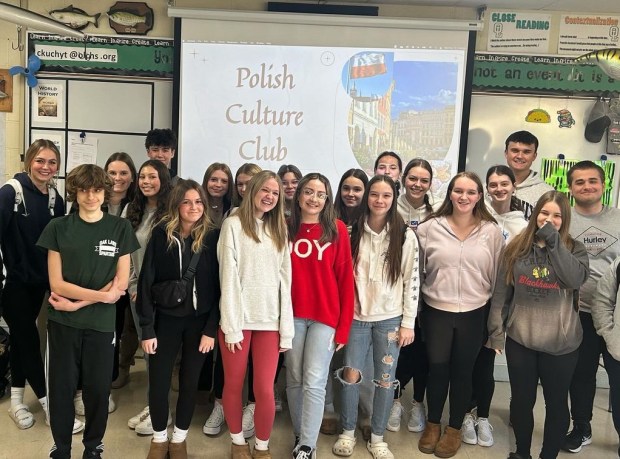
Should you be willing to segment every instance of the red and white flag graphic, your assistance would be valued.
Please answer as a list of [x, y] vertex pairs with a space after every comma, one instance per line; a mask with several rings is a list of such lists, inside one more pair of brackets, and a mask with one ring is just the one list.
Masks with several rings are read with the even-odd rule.
[[385, 57], [384, 53], [370, 52], [362, 53], [356, 55], [351, 58], [351, 64], [350, 77], [353, 79], [371, 77], [377, 75], [383, 74], [387, 72], [387, 67], [385, 63]]

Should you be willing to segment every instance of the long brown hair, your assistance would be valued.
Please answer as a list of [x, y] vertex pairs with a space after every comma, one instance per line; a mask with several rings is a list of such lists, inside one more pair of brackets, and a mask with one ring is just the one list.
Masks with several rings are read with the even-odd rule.
[[265, 170], [259, 172], [253, 176], [249, 183], [249, 187], [236, 215], [239, 217], [244, 233], [258, 243], [261, 242], [257, 232], [257, 227], [254, 204], [254, 198], [269, 179], [273, 179], [277, 182], [279, 189], [278, 201], [273, 209], [265, 213], [263, 218], [265, 230], [278, 250], [281, 251], [285, 249], [287, 242], [287, 228], [284, 213], [284, 198], [283, 187], [280, 179], [274, 172]]
[[483, 186], [481, 181], [477, 174], [467, 171], [463, 171], [454, 176], [449, 183], [447, 192], [443, 202], [436, 212], [433, 212], [425, 221], [434, 218], [452, 215], [454, 209], [450, 198], [456, 181], [460, 178], [466, 178], [475, 182], [480, 198], [475, 205], [473, 211], [473, 216], [478, 222], [487, 221], [497, 223], [494, 217], [490, 213], [486, 207], [483, 197]]
[[[240, 206], [243, 199], [239, 193], [238, 194], [237, 182], [239, 175], [244, 174], [252, 177], [262, 170], [257, 164], [251, 163], [245, 163], [239, 167], [235, 174], [233, 198], [233, 205]], [[249, 190], [249, 183], [248, 188]], [[246, 192], [247, 195], [247, 189]]]
[[368, 198], [372, 188], [375, 183], [382, 182], [387, 183], [391, 188], [393, 195], [392, 204], [386, 216], [386, 223], [388, 231], [389, 242], [387, 254], [384, 261], [384, 268], [387, 272], [387, 277], [390, 284], [395, 284], [401, 275], [402, 247], [405, 237], [406, 227], [397, 210], [397, 200], [398, 194], [395, 182], [388, 175], [376, 175], [368, 182], [361, 205], [361, 214], [351, 233], [351, 241], [354, 264], [357, 264], [358, 260], [360, 243], [364, 230], [364, 225], [370, 215], [370, 210], [368, 204]]
[[[422, 158], [414, 158], [407, 164], [404, 170], [401, 178], [402, 186], [406, 191], [406, 186], [405, 184], [407, 176], [410, 170], [415, 167], [419, 167], [425, 169], [430, 175], [430, 181], [432, 185], [433, 173], [432, 167], [428, 161]], [[423, 202], [426, 210], [429, 214], [432, 213], [433, 209], [429, 198], [430, 188], [429, 186], [429, 191], [424, 195]]]
[[299, 203], [299, 199], [309, 181], [318, 180], [325, 186], [327, 197], [323, 208], [319, 215], [319, 221], [322, 230], [322, 234], [319, 242], [323, 243], [334, 242], [337, 238], [336, 215], [333, 203], [333, 196], [329, 180], [323, 175], [319, 173], [309, 173], [300, 180], [293, 199], [292, 211], [288, 222], [289, 236], [290, 240], [294, 240], [299, 230], [301, 223], [301, 211]]
[[228, 179], [228, 187], [226, 193], [222, 198], [223, 210], [224, 213], [229, 210], [232, 204], [233, 192], [235, 186], [230, 168], [224, 163], [215, 162], [210, 165], [205, 172], [203, 179], [202, 186], [206, 196], [205, 207], [207, 210], [214, 204], [211, 202], [212, 198], [208, 192], [208, 183], [212, 175], [217, 171], [221, 171], [225, 173]]
[[104, 166], [104, 170], [108, 173], [108, 166], [113, 162], [118, 161], [122, 162], [126, 164], [130, 171], [131, 177], [131, 182], [127, 190], [126, 196], [121, 201], [121, 209], [123, 209], [127, 203], [131, 202], [135, 196], [136, 191], [138, 183], [136, 170], [134, 162], [130, 155], [125, 152], [115, 152], [108, 158]]
[[[141, 165], [138, 174], [138, 181], [141, 172], [146, 166], [151, 167], [157, 171], [160, 184], [160, 189], [157, 195], [157, 207], [153, 219], [153, 225], [157, 224], [165, 215], [167, 211], [168, 197], [172, 188], [170, 173], [167, 167], [163, 162], [156, 160], [148, 160]], [[129, 204], [127, 208], [127, 218], [130, 222], [134, 231], [139, 227], [147, 207], [148, 199], [138, 187], [134, 198]]]
[[550, 202], [555, 202], [560, 209], [562, 217], [562, 223], [559, 230], [560, 240], [563, 245], [569, 250], [573, 249], [575, 243], [569, 232], [571, 217], [571, 213], [570, 204], [567, 197], [563, 193], [553, 190], [543, 194], [537, 202], [527, 226], [522, 232], [512, 238], [505, 249], [502, 262], [506, 270], [506, 284], [510, 285], [514, 283], [513, 270], [516, 261], [525, 257], [529, 254], [532, 246], [535, 242], [536, 232], [538, 231], [537, 218], [544, 205]]
[[[201, 247], [205, 236], [210, 230], [215, 229], [215, 226], [209, 217], [206, 207], [206, 194], [201, 186], [195, 181], [190, 179], [188, 180], [179, 179], [177, 183], [170, 194], [167, 213], [162, 220], [165, 225], [169, 249], [174, 243], [174, 235], [181, 233], [180, 205], [185, 198], [185, 194], [191, 190], [195, 190], [198, 194], [204, 205], [202, 217], [194, 225], [191, 230], [191, 235], [193, 239], [192, 248], [192, 252], [196, 253]], [[182, 238], [180, 240], [182, 245]]]
[[361, 181], [365, 192], [368, 182], [368, 178], [367, 173], [360, 169], [353, 168], [346, 171], [342, 176], [337, 189], [337, 196], [335, 200], [335, 209], [337, 218], [343, 220], [346, 225], [350, 225], [356, 222], [359, 217], [360, 209], [360, 205], [354, 208], [350, 208], [345, 205], [342, 198], [342, 188], [346, 179], [352, 177]]

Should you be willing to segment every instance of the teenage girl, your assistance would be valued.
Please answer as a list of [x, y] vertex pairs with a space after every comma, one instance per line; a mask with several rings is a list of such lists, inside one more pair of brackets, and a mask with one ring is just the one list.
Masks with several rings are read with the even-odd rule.
[[294, 205], [293, 201], [299, 182], [302, 178], [301, 172], [295, 165], [283, 165], [279, 168], [277, 173], [282, 182], [285, 196], [285, 217], [289, 218], [291, 216], [291, 212]]
[[[117, 303], [116, 330], [117, 338], [115, 348], [112, 388], [117, 389], [126, 385], [129, 379], [129, 371], [138, 343], [136, 331], [133, 325], [128, 295], [123, 295]], [[137, 186], [137, 175], [135, 166], [131, 157], [126, 152], [116, 152], [109, 157], [105, 164], [104, 169], [113, 182], [112, 190], [107, 207], [107, 212], [116, 216], [120, 216], [127, 204], [133, 200]], [[109, 404], [113, 404], [112, 398]]]
[[[219, 283], [216, 251], [219, 232], [210, 220], [205, 209], [206, 196], [201, 186], [193, 180], [180, 180], [171, 193], [167, 212], [161, 222], [154, 228], [147, 246], [139, 279], [136, 306], [142, 329], [142, 348], [149, 357], [149, 404], [154, 433], [151, 443], [148, 459], [178, 459], [187, 459], [186, 439], [194, 409], [199, 377], [207, 353], [213, 350], [219, 316]], [[158, 283], [180, 279], [185, 275], [193, 257], [199, 255], [194, 278], [186, 286], [186, 296], [183, 302], [175, 304], [158, 304], [152, 294], [152, 287]], [[181, 350], [179, 381], [179, 393], [176, 406], [175, 425], [172, 437], [168, 442], [167, 423], [169, 408], [168, 401], [173, 368], [179, 350]]]
[[[327, 178], [317, 172], [305, 176], [300, 182], [294, 197], [293, 211], [289, 220], [289, 233], [291, 241], [292, 287], [292, 296], [295, 330], [292, 350], [286, 353], [287, 385], [287, 396], [296, 443], [293, 453], [295, 459], [309, 459], [315, 451], [325, 400], [325, 388], [329, 374], [330, 362], [334, 352], [340, 350], [347, 342], [353, 314], [354, 286], [351, 251], [349, 237], [345, 224], [335, 217], [331, 187]], [[317, 290], [317, 278], [321, 283], [321, 288]]]
[[[219, 434], [225, 422], [224, 410], [222, 400], [224, 385], [224, 373], [220, 350], [218, 344], [218, 349], [214, 359], [213, 391], [214, 397], [214, 407], [203, 427], [203, 433], [206, 435], [214, 436]], [[235, 177], [235, 184], [233, 196], [233, 202], [236, 207], [231, 208], [225, 213], [224, 218], [237, 212], [239, 207], [243, 200], [248, 188], [248, 185], [253, 176], [260, 172], [261, 168], [257, 165], [252, 163], [244, 163], [237, 171]], [[251, 371], [248, 379], [250, 390], [248, 390], [248, 404], [244, 407], [243, 416], [243, 430], [245, 438], [250, 438], [255, 434], [254, 421], [255, 401], [251, 388], [253, 384], [251, 384], [252, 373]]]
[[[424, 402], [428, 373], [428, 362], [426, 346], [423, 340], [418, 320], [415, 322], [415, 338], [412, 345], [404, 348], [400, 353], [396, 373], [396, 378], [400, 383], [394, 394], [394, 402], [391, 409], [387, 429], [395, 432], [400, 430], [402, 413], [404, 409], [400, 399], [404, 389], [408, 382], [413, 378], [413, 395], [412, 406], [407, 427], [410, 432], [420, 432], [424, 430], [426, 423], [426, 408]], [[398, 211], [407, 226], [416, 231], [419, 224], [427, 218], [433, 211], [431, 192], [431, 186], [433, 178], [433, 169], [426, 159], [416, 158], [407, 163], [402, 177], [403, 193], [398, 199]]]
[[232, 459], [249, 457], [249, 448], [242, 430], [242, 392], [250, 351], [254, 361], [254, 391], [256, 399], [255, 413], [260, 422], [256, 424], [256, 442], [252, 457], [271, 458], [268, 445], [275, 415], [275, 407], [273, 383], [278, 363], [279, 353], [291, 349], [294, 329], [291, 301], [291, 273], [290, 256], [287, 245], [287, 231], [284, 215], [284, 199], [282, 187], [279, 177], [271, 171], [262, 171], [255, 175], [250, 182], [248, 191], [238, 211], [224, 221], [218, 245], [218, 255], [222, 296], [220, 301], [221, 319], [218, 337], [223, 360], [226, 383], [224, 387], [223, 399], [224, 411], [232, 440]]
[[[360, 169], [349, 169], [342, 176], [339, 184], [334, 206], [337, 218], [344, 222], [350, 236], [352, 226], [359, 218], [363, 196], [368, 182], [368, 178], [365, 172]], [[325, 407], [324, 405], [323, 419], [320, 428], [320, 432], [327, 435], [334, 435], [338, 433], [338, 425], [339, 415], [335, 412], [333, 388], [333, 378], [329, 377], [326, 384]], [[342, 366], [343, 353], [336, 353], [332, 359], [330, 366], [330, 373], [331, 373]]]
[[[33, 426], [35, 419], [24, 399], [25, 386], [27, 380], [47, 416], [48, 408], [44, 367], [40, 347], [40, 340], [36, 324], [45, 294], [49, 287], [46, 253], [35, 246], [42, 231], [51, 219], [64, 215], [64, 201], [55, 188], [54, 180], [61, 163], [61, 154], [51, 140], [40, 139], [35, 141], [26, 152], [24, 160], [25, 171], [14, 176], [21, 186], [21, 203], [16, 205], [16, 189], [7, 183], [0, 190], [0, 224], [1, 268], [6, 269], [6, 279], [2, 294], [2, 315], [10, 329], [11, 337], [10, 367], [11, 371], [11, 397], [9, 415], [19, 429], [27, 429]], [[76, 420], [75, 428], [83, 429], [83, 424]]]
[[[420, 451], [442, 457], [453, 457], [461, 446], [461, 427], [471, 399], [471, 385], [473, 368], [480, 349], [486, 328], [486, 305], [492, 294], [497, 272], [498, 259], [504, 243], [500, 230], [484, 204], [482, 183], [476, 174], [469, 172], [461, 172], [452, 178], [448, 186], [448, 193], [438, 210], [419, 226], [417, 231], [422, 251], [422, 297], [421, 328], [425, 338], [429, 363], [429, 374], [427, 388], [428, 418], [424, 432], [418, 443]], [[450, 396], [449, 423], [440, 439], [441, 417], [449, 391]]]
[[213, 163], [207, 169], [204, 175], [202, 185], [206, 195], [207, 200], [205, 204], [208, 215], [212, 222], [219, 228], [223, 220], [224, 216], [231, 208], [234, 188], [232, 174], [229, 167], [223, 163]]
[[399, 155], [392, 151], [383, 151], [377, 158], [374, 165], [374, 175], [387, 175], [395, 182], [398, 192], [400, 189], [400, 183], [401, 173], [403, 169], [402, 166], [402, 161]]
[[545, 193], [538, 200], [526, 229], [512, 239], [505, 250], [493, 297], [488, 324], [491, 348], [501, 352], [505, 345], [512, 397], [510, 416], [516, 440], [516, 452], [510, 454], [509, 459], [529, 459], [534, 423], [533, 413], [539, 379], [542, 386], [546, 410], [543, 443], [539, 459], [556, 459], [569, 426], [568, 391], [577, 361], [583, 334], [577, 304], [578, 290], [588, 277], [588, 255], [584, 246], [569, 235], [571, 211], [568, 199], [561, 193], [553, 190]]
[[[169, 170], [160, 160], [147, 160], [140, 168], [138, 174], [138, 189], [133, 200], [127, 207], [123, 216], [128, 219], [140, 244], [140, 248], [131, 254], [131, 271], [128, 291], [130, 298], [130, 305], [139, 340], [142, 341], [142, 330], [136, 310], [136, 300], [138, 288], [138, 281], [142, 266], [147, 245], [151, 235], [152, 228], [163, 218], [167, 211], [169, 194], [172, 188]], [[138, 435], [153, 435], [153, 428], [148, 404], [141, 412], [128, 420], [129, 429], [134, 429]]]
[[398, 384], [395, 378], [396, 364], [401, 347], [413, 343], [419, 282], [418, 271], [418, 247], [416, 234], [405, 226], [397, 211], [397, 192], [395, 182], [388, 175], [377, 175], [369, 181], [362, 203], [362, 214], [352, 232], [351, 239], [355, 273], [355, 311], [348, 344], [345, 350], [344, 366], [337, 371], [337, 377], [342, 384], [341, 423], [343, 431], [332, 448], [333, 453], [339, 456], [350, 456], [356, 443], [355, 432], [358, 412], [359, 388], [362, 378], [362, 369], [368, 353], [372, 351], [374, 366], [373, 382], [375, 387], [371, 420], [371, 437], [367, 444], [367, 449], [375, 459], [394, 457], [383, 438], [393, 397], [393, 390]]

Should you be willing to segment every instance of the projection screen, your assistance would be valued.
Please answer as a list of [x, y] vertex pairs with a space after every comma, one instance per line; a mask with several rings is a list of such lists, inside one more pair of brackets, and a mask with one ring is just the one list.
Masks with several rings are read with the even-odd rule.
[[392, 150], [400, 154], [404, 163], [417, 156], [430, 161], [435, 171], [434, 192], [439, 194], [457, 169], [463, 117], [467, 55], [470, 31], [481, 28], [479, 22], [393, 19], [371, 17], [239, 12], [170, 8], [168, 15], [181, 18], [179, 145], [179, 176], [200, 180], [209, 164], [216, 161], [227, 163], [234, 172], [242, 163], [251, 162], [275, 171], [283, 164], [295, 164], [304, 173], [317, 171], [326, 174], [335, 188], [342, 173], [351, 168], [361, 168], [372, 176], [375, 157], [383, 150]]

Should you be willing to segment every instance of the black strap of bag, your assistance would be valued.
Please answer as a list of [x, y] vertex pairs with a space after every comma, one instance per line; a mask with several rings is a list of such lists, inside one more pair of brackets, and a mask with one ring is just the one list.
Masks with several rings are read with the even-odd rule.
[[182, 279], [186, 284], [190, 283], [195, 275], [202, 249], [200, 249], [193, 254], [188, 267], [183, 275]]

